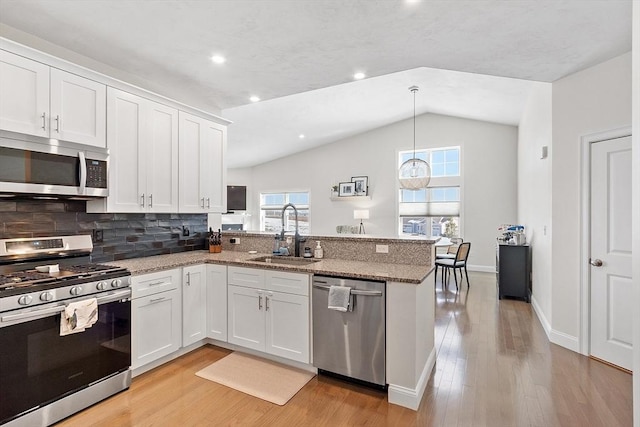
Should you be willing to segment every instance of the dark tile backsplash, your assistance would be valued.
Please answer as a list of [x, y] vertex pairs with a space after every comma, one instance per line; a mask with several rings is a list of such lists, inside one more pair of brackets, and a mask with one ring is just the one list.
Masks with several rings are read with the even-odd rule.
[[[0, 238], [45, 237], [63, 235], [86, 234], [93, 235], [94, 230], [103, 230], [103, 242], [94, 242], [92, 257], [93, 262], [106, 262], [124, 259], [205, 249], [207, 226], [207, 214], [98, 214], [86, 213], [86, 201], [60, 201], [12, 200], [0, 202]], [[182, 235], [183, 226], [189, 229], [189, 237]]]

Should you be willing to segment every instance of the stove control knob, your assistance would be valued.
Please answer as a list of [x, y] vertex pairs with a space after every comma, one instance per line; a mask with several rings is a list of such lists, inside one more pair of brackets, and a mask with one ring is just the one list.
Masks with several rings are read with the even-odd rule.
[[104, 281], [99, 281], [96, 286], [97, 290], [105, 290], [107, 286], [107, 283]]
[[18, 299], [18, 303], [21, 305], [27, 305], [31, 303], [33, 299], [31, 295], [23, 295]]
[[121, 286], [122, 284], [122, 280], [120, 279], [115, 279], [111, 282], [111, 286], [114, 288], [117, 288]]
[[81, 286], [75, 286], [70, 289], [70, 294], [76, 296], [81, 294], [83, 290]]
[[51, 301], [54, 299], [54, 295], [50, 292], [46, 291], [48, 292], [42, 292], [44, 293], [40, 294], [40, 300], [43, 301]]

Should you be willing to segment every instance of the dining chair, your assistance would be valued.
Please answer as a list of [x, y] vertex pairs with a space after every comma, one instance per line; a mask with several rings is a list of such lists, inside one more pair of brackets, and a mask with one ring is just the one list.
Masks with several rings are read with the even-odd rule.
[[471, 242], [464, 242], [459, 245], [454, 258], [450, 259], [436, 259], [435, 264], [435, 269], [434, 280], [437, 280], [437, 275], [438, 267], [442, 267], [442, 288], [448, 287], [448, 282], [450, 273], [449, 269], [453, 272], [456, 285], [456, 289], [458, 289], [458, 284], [456, 270], [460, 268], [461, 283], [463, 279], [462, 272], [463, 268], [466, 276], [468, 289], [470, 286], [467, 269], [467, 261], [470, 250]]
[[448, 240], [451, 242], [451, 246], [447, 247], [447, 252], [442, 254], [436, 254], [435, 258], [438, 259], [455, 259], [458, 248], [461, 243], [463, 243], [463, 239], [459, 237], [453, 237]]

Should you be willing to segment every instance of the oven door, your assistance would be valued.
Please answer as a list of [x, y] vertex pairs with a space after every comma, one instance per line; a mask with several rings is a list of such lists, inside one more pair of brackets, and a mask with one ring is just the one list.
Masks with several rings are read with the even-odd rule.
[[[91, 327], [82, 332], [60, 337], [61, 312], [65, 307], [59, 303], [41, 306], [36, 310], [4, 313], [0, 317], [0, 425], [26, 412], [84, 388], [101, 379], [126, 370], [131, 366], [131, 313], [130, 290], [127, 289], [98, 296], [98, 321]], [[80, 298], [64, 302], [83, 300]]]

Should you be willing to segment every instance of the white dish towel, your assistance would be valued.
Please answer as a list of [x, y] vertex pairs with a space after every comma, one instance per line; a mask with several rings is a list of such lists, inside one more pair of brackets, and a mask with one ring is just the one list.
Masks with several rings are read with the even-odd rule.
[[350, 299], [351, 287], [335, 286], [330, 286], [328, 298], [328, 309], [344, 312], [348, 310]]
[[81, 301], [70, 303], [61, 314], [60, 336], [63, 336], [75, 333], [82, 332], [87, 328], [91, 327], [98, 319], [98, 306], [96, 298], [92, 298]]

